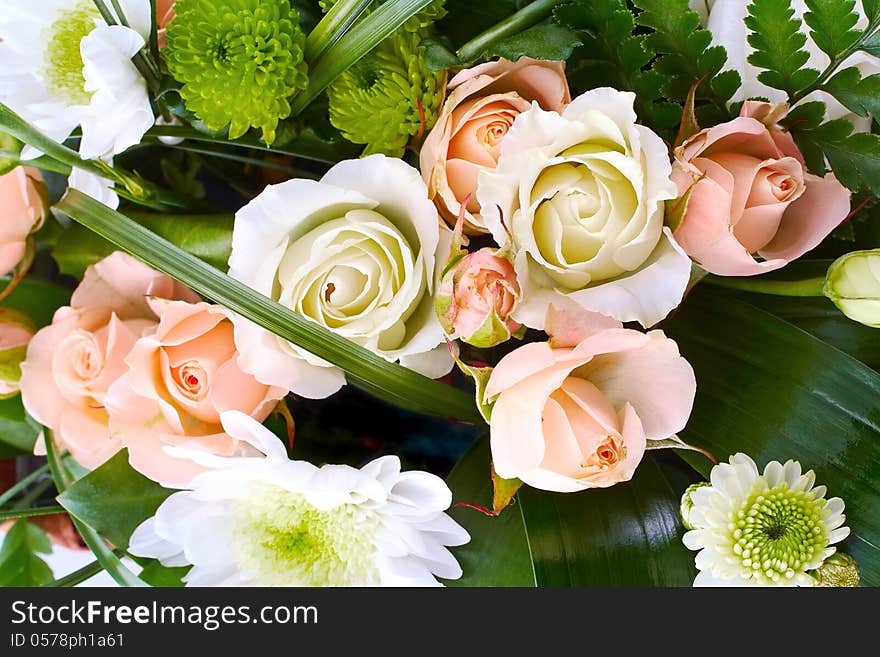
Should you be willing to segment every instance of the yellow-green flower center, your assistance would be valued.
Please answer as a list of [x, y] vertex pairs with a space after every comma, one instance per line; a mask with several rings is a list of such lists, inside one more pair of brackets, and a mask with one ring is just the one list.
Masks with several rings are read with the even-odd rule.
[[45, 31], [43, 39], [48, 46], [45, 54], [43, 74], [49, 92], [71, 105], [87, 105], [90, 101], [90, 94], [84, 90], [83, 62], [80, 48], [81, 40], [96, 28], [95, 20], [100, 18], [100, 14], [91, 0], [82, 0], [72, 8], [60, 12], [57, 18]]
[[325, 511], [320, 510], [311, 505], [304, 496], [272, 485], [253, 484], [247, 496], [236, 503], [234, 511], [235, 525], [234, 533], [235, 553], [241, 569], [255, 576], [262, 585], [329, 586], [373, 585], [378, 583], [373, 537], [379, 526], [378, 516], [359, 505], [347, 504]]
[[733, 517], [732, 548], [734, 554], [756, 579], [771, 582], [777, 581], [781, 578], [791, 578], [822, 559], [822, 553], [828, 543], [828, 532], [824, 525], [823, 511], [824, 501], [802, 491], [791, 491], [784, 483], [766, 491], [755, 491]]

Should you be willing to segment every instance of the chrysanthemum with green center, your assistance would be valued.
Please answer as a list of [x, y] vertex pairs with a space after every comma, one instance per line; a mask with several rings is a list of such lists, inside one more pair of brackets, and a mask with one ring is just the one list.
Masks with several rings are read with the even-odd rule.
[[228, 126], [230, 139], [238, 138], [252, 127], [261, 129], [265, 142], [272, 144], [279, 121], [291, 115], [291, 98], [308, 86], [307, 66], [303, 59], [305, 37], [299, 25], [299, 15], [286, 0], [229, 0], [220, 4], [209, 0], [178, 0], [175, 6], [176, 16], [167, 28], [166, 62], [171, 73], [182, 84], [181, 93], [187, 107], [212, 130], [222, 130]]

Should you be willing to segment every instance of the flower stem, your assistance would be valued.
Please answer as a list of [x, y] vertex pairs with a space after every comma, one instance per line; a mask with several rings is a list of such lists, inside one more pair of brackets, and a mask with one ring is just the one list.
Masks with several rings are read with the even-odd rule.
[[49, 465], [46, 464], [33, 472], [0, 495], [0, 506], [4, 505], [16, 496], [20, 492], [22, 492], [32, 484], [39, 480], [42, 475], [46, 474], [49, 470]]
[[305, 60], [310, 63], [315, 61], [348, 30], [357, 18], [368, 8], [373, 0], [338, 0], [307, 37], [304, 56]]
[[757, 277], [725, 277], [710, 275], [703, 279], [706, 283], [717, 286], [755, 293], [794, 297], [822, 297], [825, 278], [821, 277], [790, 281], [774, 280], [769, 280]]
[[856, 42], [837, 56], [831, 60], [830, 64], [826, 67], [814, 82], [792, 95], [789, 100], [790, 106], [795, 104], [814, 91], [821, 88], [837, 71], [842, 62], [858, 50], [880, 30], [880, 15], [869, 24]]
[[[66, 588], [73, 587], [91, 578], [104, 570], [103, 566], [98, 561], [94, 561], [71, 573], [42, 586], [46, 588]], [[117, 549], [112, 552], [118, 557], [122, 558], [126, 554], [121, 550]]]
[[534, 25], [548, 16], [555, 6], [567, 0], [536, 0], [512, 15], [465, 43], [456, 53], [462, 62], [468, 62], [476, 58], [493, 44], [503, 38], [520, 32]]
[[52, 506], [31, 508], [32, 509], [16, 509], [4, 511], [0, 510], [0, 522], [13, 519], [18, 519], [41, 516], [52, 515], [62, 513], [67, 513], [65, 509], [57, 504]]

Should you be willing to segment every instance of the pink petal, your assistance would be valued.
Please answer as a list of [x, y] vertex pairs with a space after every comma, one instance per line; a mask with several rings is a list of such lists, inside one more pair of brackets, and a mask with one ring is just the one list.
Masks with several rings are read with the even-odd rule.
[[552, 304], [548, 308], [545, 324], [545, 330], [550, 337], [550, 345], [554, 348], [574, 347], [590, 336], [604, 330], [614, 328], [622, 328], [622, 323], [615, 319], [599, 313], [589, 311], [579, 306], [574, 305], [561, 309]]

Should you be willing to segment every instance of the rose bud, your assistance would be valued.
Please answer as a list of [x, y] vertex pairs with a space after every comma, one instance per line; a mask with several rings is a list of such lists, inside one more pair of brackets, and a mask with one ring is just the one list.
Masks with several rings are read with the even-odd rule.
[[11, 308], [0, 308], [0, 398], [6, 398], [18, 394], [21, 375], [21, 363], [24, 359], [27, 351], [27, 346], [36, 329], [29, 317]]
[[522, 327], [510, 317], [520, 299], [520, 289], [512, 263], [492, 248], [484, 248], [461, 258], [446, 270], [441, 282], [435, 305], [440, 322], [446, 332], [457, 335], [465, 342], [474, 346], [487, 348], [508, 340], [510, 336]]
[[880, 249], [851, 252], [837, 259], [828, 269], [823, 290], [824, 294], [848, 317], [853, 320], [874, 328], [880, 328]]

